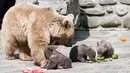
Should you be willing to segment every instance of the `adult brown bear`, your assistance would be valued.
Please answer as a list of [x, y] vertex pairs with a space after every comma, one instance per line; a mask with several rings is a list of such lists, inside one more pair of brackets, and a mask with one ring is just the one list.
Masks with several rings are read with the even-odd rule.
[[73, 14], [69, 14], [66, 16], [61, 15], [57, 13], [54, 9], [47, 7], [49, 8], [44, 8], [37, 6], [33, 4], [26, 3], [22, 3], [14, 6], [9, 9], [5, 15], [3, 21], [1, 33], [2, 33], [1, 35], [2, 45], [5, 50], [5, 54], [6, 54], [5, 58], [9, 60], [15, 59], [14, 58], [14, 53], [16, 49], [19, 49], [20, 54], [19, 57], [22, 60], [31, 60], [31, 56], [33, 60], [33, 61], [43, 67], [46, 61], [45, 54], [45, 50], [47, 50], [48, 45], [52, 45], [56, 43], [66, 45], [72, 41], [74, 34], [74, 29], [73, 18], [74, 18]]

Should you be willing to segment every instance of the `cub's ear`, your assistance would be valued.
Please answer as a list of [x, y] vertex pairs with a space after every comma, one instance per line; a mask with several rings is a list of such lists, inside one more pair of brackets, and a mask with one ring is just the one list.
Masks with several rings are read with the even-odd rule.
[[32, 24], [33, 23], [36, 21], [36, 14], [37, 13], [33, 12], [32, 13], [31, 12], [29, 16], [29, 20]]
[[72, 14], [68, 14], [67, 17], [73, 21], [74, 17], [74, 15]]

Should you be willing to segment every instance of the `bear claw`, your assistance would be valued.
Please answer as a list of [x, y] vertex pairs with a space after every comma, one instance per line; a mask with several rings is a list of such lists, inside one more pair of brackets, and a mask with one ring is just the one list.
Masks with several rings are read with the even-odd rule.
[[14, 56], [10, 57], [12, 56], [6, 56], [5, 59], [10, 60], [14, 60], [16, 58]]

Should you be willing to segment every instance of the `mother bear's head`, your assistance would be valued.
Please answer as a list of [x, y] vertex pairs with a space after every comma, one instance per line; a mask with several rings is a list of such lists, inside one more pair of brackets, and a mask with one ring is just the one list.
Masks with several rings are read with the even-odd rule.
[[62, 16], [60, 18], [56, 18], [53, 20], [52, 21], [49, 25], [50, 27], [49, 26], [49, 31], [51, 35], [51, 41], [55, 43], [53, 44], [59, 45], [72, 46], [72, 42], [74, 35], [74, 27], [73, 18], [74, 18], [73, 14], [69, 14], [66, 16], [59, 15]]
[[74, 22], [73, 24], [74, 15], [73, 14], [69, 14], [65, 16], [63, 15], [58, 14], [54, 9], [50, 8], [49, 7], [50, 13], [48, 13], [48, 17], [47, 24], [51, 39], [50, 44], [63, 45], [68, 46], [72, 46], [72, 42], [74, 35]]

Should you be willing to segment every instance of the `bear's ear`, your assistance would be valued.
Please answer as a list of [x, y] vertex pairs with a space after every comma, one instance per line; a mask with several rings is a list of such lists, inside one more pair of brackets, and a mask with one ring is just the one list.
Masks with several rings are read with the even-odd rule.
[[63, 21], [63, 25], [65, 28], [69, 28], [70, 27], [69, 22], [69, 20], [68, 19], [64, 19]]
[[33, 23], [36, 21], [36, 14], [37, 13], [33, 12], [29, 15], [29, 20], [32, 24]]
[[72, 14], [68, 14], [67, 17], [72, 20], [74, 19], [74, 15]]
[[57, 11], [53, 8], [51, 7], [50, 7], [48, 7], [48, 10], [55, 12]]

